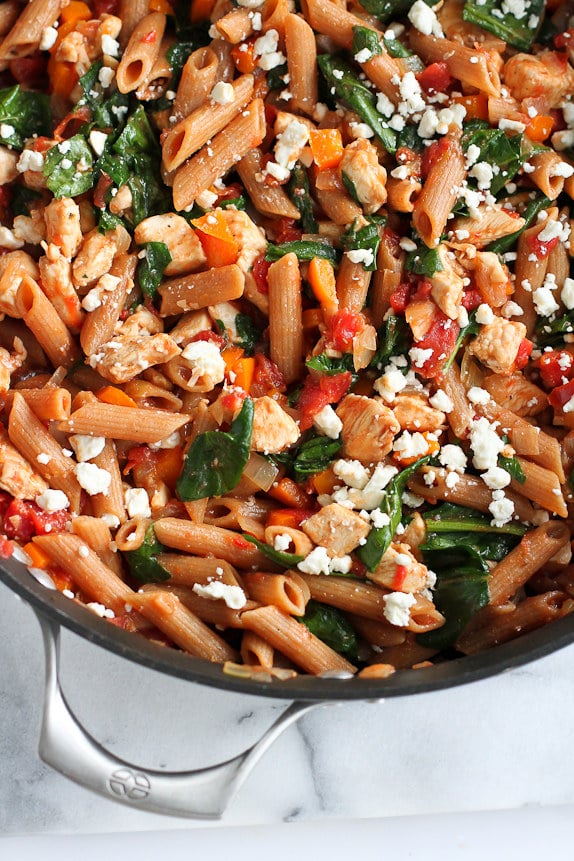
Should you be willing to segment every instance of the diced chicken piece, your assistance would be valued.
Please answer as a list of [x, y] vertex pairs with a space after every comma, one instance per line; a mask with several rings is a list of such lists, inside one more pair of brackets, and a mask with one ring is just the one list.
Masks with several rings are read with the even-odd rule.
[[109, 205], [110, 212], [121, 217], [127, 212], [131, 210], [133, 205], [133, 196], [129, 185], [125, 184], [119, 187], [116, 194], [111, 198]]
[[478, 248], [482, 248], [494, 240], [511, 234], [521, 229], [524, 225], [524, 219], [500, 207], [489, 205], [476, 208], [476, 215], [472, 217], [459, 217], [448, 223], [449, 232], [454, 234], [455, 240], [458, 240], [458, 233], [465, 237], [463, 242], [471, 244]]
[[111, 232], [104, 234], [94, 229], [84, 237], [80, 250], [73, 263], [72, 271], [74, 284], [81, 290], [93, 285], [102, 275], [109, 272], [118, 247], [116, 236]]
[[53, 243], [45, 246], [45, 255], [40, 258], [38, 262], [42, 288], [56, 309], [60, 317], [68, 327], [74, 330], [79, 330], [84, 316], [80, 304], [76, 289], [72, 281], [72, 266], [69, 259], [63, 254], [58, 246]]
[[419, 512], [414, 512], [410, 521], [406, 527], [404, 532], [401, 537], [404, 544], [408, 545], [411, 552], [418, 561], [422, 560], [422, 552], [418, 550], [419, 546], [425, 542], [427, 531], [426, 524]]
[[284, 450], [299, 440], [300, 432], [296, 423], [273, 398], [265, 396], [254, 399], [254, 413], [251, 446], [252, 450], [273, 454]]
[[507, 320], [496, 316], [491, 323], [482, 326], [479, 333], [469, 346], [469, 352], [477, 357], [480, 361], [497, 374], [508, 376], [514, 371], [516, 358], [519, 347], [526, 334], [526, 326], [521, 323]]
[[15, 338], [13, 345], [14, 349], [12, 353], [5, 349], [0, 347], [0, 393], [6, 393], [10, 387], [11, 374], [16, 370], [22, 366], [27, 356], [27, 352], [22, 342], [19, 338]]
[[508, 299], [512, 292], [507, 266], [502, 264], [497, 254], [493, 252], [475, 251], [473, 246], [466, 245], [464, 255], [460, 259], [463, 266], [474, 273], [475, 284], [486, 302], [494, 308], [500, 308]]
[[19, 159], [19, 153], [0, 145], [0, 185], [5, 185], [15, 180], [19, 174], [16, 165]]
[[396, 396], [393, 405], [392, 410], [402, 429], [412, 431], [436, 431], [445, 425], [446, 417], [442, 411], [432, 408], [423, 396], [412, 393], [401, 393]]
[[337, 408], [336, 412], [343, 424], [342, 436], [344, 456], [355, 459], [367, 464], [380, 462], [391, 450], [395, 436], [400, 430], [400, 425], [392, 411], [380, 399], [351, 394], [343, 399]]
[[267, 242], [263, 232], [252, 220], [247, 213], [243, 211], [227, 208], [220, 211], [238, 245], [239, 253], [236, 263], [243, 272], [247, 273], [251, 268], [255, 258], [266, 250]]
[[56, 61], [74, 64], [80, 67], [80, 74], [84, 74], [81, 70], [87, 71], [91, 64], [86, 37], [81, 33], [75, 30], [64, 36], [56, 50], [55, 57]]
[[283, 133], [292, 122], [296, 121], [306, 125], [309, 131], [315, 128], [315, 124], [309, 120], [301, 116], [286, 111], [278, 110], [274, 121], [273, 130], [276, 137]]
[[39, 276], [38, 268], [31, 256], [22, 251], [17, 250], [0, 256], [0, 312], [13, 317], [20, 317], [20, 311], [16, 300], [18, 289], [24, 275], [28, 275], [37, 280]]
[[89, 364], [95, 369], [106, 379], [113, 383], [119, 384], [128, 382], [151, 366], [168, 362], [180, 353], [180, 349], [167, 334], [155, 334], [147, 337], [137, 336], [125, 336], [115, 338], [103, 345], [98, 353], [89, 357]]
[[80, 220], [80, 210], [78, 204], [71, 198], [64, 197], [53, 199], [44, 210], [44, 215], [47, 241], [59, 247], [63, 255], [69, 259], [76, 256], [80, 248], [83, 238]]
[[212, 320], [209, 314], [204, 310], [189, 312], [181, 317], [176, 325], [169, 333], [171, 338], [179, 345], [185, 345], [195, 337], [200, 332], [210, 330], [212, 326]]
[[222, 323], [227, 339], [233, 342], [237, 342], [241, 340], [236, 324], [236, 320], [240, 312], [233, 302], [222, 302], [208, 307], [208, 311], [211, 319], [218, 329]]
[[416, 593], [425, 589], [428, 583], [428, 569], [424, 564], [416, 560], [409, 546], [404, 543], [392, 543], [382, 558], [375, 571], [368, 573], [369, 579], [391, 590], [412, 593]]
[[48, 485], [40, 475], [34, 471], [28, 462], [10, 442], [6, 431], [0, 425], [0, 488], [18, 499], [33, 499], [47, 489]]
[[128, 316], [125, 321], [121, 323], [117, 331], [122, 337], [138, 337], [151, 335], [163, 332], [163, 320], [143, 306], [139, 306], [134, 313]]
[[318, 545], [325, 547], [331, 557], [341, 557], [348, 554], [360, 544], [361, 540], [366, 538], [370, 530], [369, 524], [355, 512], [336, 503], [331, 503], [305, 521], [302, 525], [303, 531]]
[[563, 54], [559, 54], [554, 51], [545, 51], [534, 56], [522, 53], [516, 54], [507, 61], [504, 68], [504, 81], [512, 96], [519, 101], [530, 98], [537, 99], [543, 99], [548, 108], [558, 108], [562, 99], [574, 89], [574, 71]]
[[173, 258], [164, 271], [167, 276], [185, 274], [196, 271], [206, 266], [206, 258], [199, 240], [193, 229], [183, 217], [170, 212], [160, 215], [152, 216], [140, 222], [135, 229], [134, 234], [135, 242], [141, 245], [151, 241], [161, 241], [166, 244]]
[[13, 223], [13, 232], [15, 237], [28, 244], [37, 245], [46, 240], [46, 227], [42, 211], [38, 209], [32, 209], [29, 216], [21, 215], [15, 216]]
[[360, 370], [368, 366], [376, 351], [377, 343], [377, 336], [376, 329], [370, 325], [366, 325], [359, 334], [354, 337], [352, 346], [353, 352], [353, 364], [356, 371]]
[[437, 272], [429, 279], [433, 286], [431, 293], [432, 297], [440, 309], [451, 319], [456, 320], [459, 314], [464, 287], [462, 275], [457, 271], [458, 267], [453, 253], [443, 243], [436, 248], [443, 270]]
[[412, 331], [415, 341], [420, 341], [425, 337], [436, 317], [436, 304], [430, 299], [416, 299], [413, 301], [409, 302], [405, 311], [405, 318]]
[[522, 373], [515, 373], [508, 377], [502, 377], [496, 374], [484, 378], [482, 385], [499, 405], [510, 410], [521, 417], [537, 415], [545, 410], [548, 405], [548, 397], [544, 391], [524, 377]]
[[386, 186], [387, 174], [385, 169], [379, 162], [377, 149], [367, 139], [359, 139], [346, 146], [340, 165], [340, 169], [344, 178], [352, 184], [356, 197], [361, 204], [366, 215], [374, 213], [386, 202], [387, 196]]

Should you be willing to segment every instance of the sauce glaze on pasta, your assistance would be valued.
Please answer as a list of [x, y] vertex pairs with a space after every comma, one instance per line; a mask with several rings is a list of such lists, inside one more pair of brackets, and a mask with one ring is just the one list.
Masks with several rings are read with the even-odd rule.
[[173, 5], [165, 0], [33, 0], [25, 6], [11, 0], [0, 6], [0, 394], [0, 523], [2, 556], [24, 556], [33, 573], [112, 624], [225, 666], [227, 673], [285, 678], [295, 673], [354, 673], [374, 677], [495, 646], [573, 610], [569, 481], [574, 461], [574, 279], [570, 277], [571, 200], [574, 193], [574, 37], [568, 3], [393, 0], [262, 0], [194, 0]]

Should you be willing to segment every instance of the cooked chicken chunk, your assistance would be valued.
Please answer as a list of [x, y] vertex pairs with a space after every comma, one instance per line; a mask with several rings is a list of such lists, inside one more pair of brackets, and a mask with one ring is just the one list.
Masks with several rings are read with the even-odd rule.
[[199, 240], [193, 229], [183, 217], [171, 212], [146, 218], [135, 227], [134, 236], [136, 243], [141, 244], [160, 239], [166, 244], [170, 252], [172, 259], [165, 269], [165, 276], [185, 274], [196, 271], [206, 266], [206, 258]]
[[428, 586], [428, 568], [416, 559], [412, 553], [410, 547], [404, 543], [392, 543], [383, 556], [375, 571], [368, 574], [369, 579], [392, 590], [412, 593], [419, 592]]
[[392, 407], [392, 410], [401, 428], [411, 431], [435, 431], [445, 425], [446, 417], [442, 411], [432, 408], [423, 396], [413, 393], [397, 394]]
[[261, 230], [244, 211], [227, 208], [220, 211], [238, 245], [239, 253], [236, 263], [243, 272], [247, 273], [251, 268], [255, 258], [266, 250], [267, 242]]
[[370, 530], [369, 524], [355, 512], [336, 503], [331, 503], [305, 521], [302, 526], [303, 531], [318, 545], [323, 546], [332, 557], [341, 557], [349, 553], [359, 545], [360, 541], [366, 537]]
[[517, 353], [521, 343], [526, 335], [526, 326], [521, 323], [507, 320], [496, 316], [492, 322], [481, 327], [479, 334], [469, 345], [469, 352], [474, 355], [484, 364], [496, 373], [508, 377], [514, 370]]
[[73, 330], [77, 330], [82, 326], [83, 314], [77, 292], [72, 280], [72, 266], [68, 257], [63, 254], [58, 246], [54, 244], [44, 245], [45, 255], [38, 260], [42, 288], [56, 309], [58, 314], [67, 326]]
[[482, 387], [487, 390], [497, 403], [522, 417], [536, 415], [545, 410], [548, 405], [548, 397], [544, 391], [524, 377], [522, 373], [515, 373], [510, 376], [502, 378], [496, 374], [485, 377], [482, 383]]
[[27, 356], [27, 352], [22, 342], [19, 338], [15, 338], [13, 345], [14, 349], [12, 353], [5, 349], [0, 347], [0, 394], [9, 391], [11, 374], [23, 364]]
[[72, 198], [53, 198], [44, 211], [44, 216], [46, 227], [47, 242], [58, 246], [63, 256], [69, 259], [76, 256], [82, 243], [82, 233], [80, 219], [80, 208]]
[[529, 98], [543, 99], [548, 108], [558, 108], [562, 99], [574, 89], [574, 70], [565, 56], [554, 51], [544, 51], [535, 56], [522, 53], [516, 54], [507, 61], [504, 68], [504, 80], [513, 97], [519, 101]]
[[273, 398], [265, 396], [254, 399], [254, 414], [251, 446], [253, 450], [265, 453], [279, 453], [299, 440], [300, 432], [296, 423]]
[[432, 297], [440, 309], [451, 319], [456, 320], [460, 310], [464, 287], [462, 275], [457, 271], [459, 267], [454, 258], [454, 254], [443, 243], [436, 248], [442, 267], [442, 271], [438, 271], [429, 279], [433, 286], [431, 293]]
[[117, 337], [102, 345], [99, 352], [89, 357], [89, 364], [96, 369], [106, 379], [114, 383], [124, 383], [129, 381], [151, 366], [168, 362], [180, 353], [180, 349], [167, 334], [158, 333], [147, 337], [140, 335], [126, 335]]
[[10, 442], [6, 431], [0, 425], [0, 488], [18, 499], [33, 499], [49, 487], [44, 479], [33, 470], [27, 461]]
[[362, 205], [365, 214], [375, 213], [386, 202], [387, 196], [386, 186], [387, 174], [385, 168], [380, 164], [376, 148], [367, 139], [359, 139], [346, 146], [340, 166], [342, 176], [352, 183], [357, 199]]
[[81, 290], [93, 285], [101, 276], [109, 271], [118, 248], [116, 237], [113, 232], [102, 234], [98, 229], [94, 229], [84, 237], [80, 250], [73, 263], [72, 271], [74, 284]]
[[27, 275], [37, 280], [39, 276], [38, 268], [31, 256], [22, 251], [17, 250], [0, 256], [0, 312], [16, 318], [21, 316], [19, 306], [16, 301], [17, 295], [23, 276]]
[[371, 398], [364, 396], [350, 394], [343, 399], [337, 408], [336, 412], [343, 424], [342, 436], [343, 442], [343, 452], [346, 457], [357, 459], [363, 463], [380, 462], [391, 450], [394, 437], [400, 430], [400, 425], [392, 411], [377, 398]]

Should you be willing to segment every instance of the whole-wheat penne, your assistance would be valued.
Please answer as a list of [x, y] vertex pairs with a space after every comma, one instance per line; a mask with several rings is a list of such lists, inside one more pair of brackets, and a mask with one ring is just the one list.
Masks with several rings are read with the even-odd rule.
[[292, 109], [300, 110], [307, 114], [313, 114], [318, 98], [318, 75], [316, 65], [316, 46], [313, 30], [301, 15], [290, 13], [284, 19], [286, 53], [289, 76], [289, 87], [291, 94], [290, 105]]
[[237, 164], [237, 171], [256, 209], [263, 215], [284, 217], [298, 220], [300, 216], [299, 210], [290, 200], [282, 186], [267, 185], [262, 174], [262, 151], [256, 147], [248, 152]]
[[465, 177], [465, 168], [463, 155], [459, 144], [452, 139], [430, 168], [421, 192], [414, 204], [412, 217], [413, 223], [424, 242], [430, 247], [438, 244], [457, 194], [457, 189]]
[[[71, 409], [71, 394], [67, 389], [56, 387], [47, 387], [35, 389], [18, 388], [18, 393], [41, 421], [47, 423], [51, 421], [63, 420], [69, 417]], [[10, 410], [13, 402], [13, 393], [8, 393], [5, 402], [6, 409]]]
[[428, 62], [444, 61], [451, 75], [466, 84], [477, 89], [489, 96], [495, 97], [499, 95], [501, 86], [498, 74], [490, 59], [488, 52], [478, 51], [451, 40], [438, 38], [431, 35], [426, 35], [416, 30], [412, 33], [411, 40], [412, 48]]
[[240, 650], [242, 660], [244, 664], [263, 667], [269, 669], [273, 666], [274, 652], [273, 647], [260, 636], [252, 631], [246, 630], [243, 632]]
[[271, 604], [290, 615], [303, 616], [308, 598], [308, 591], [301, 588], [299, 584], [288, 575], [272, 574], [267, 574], [263, 572], [245, 573], [243, 579], [247, 592], [252, 599], [262, 604]]
[[179, 119], [188, 115], [205, 101], [211, 92], [218, 77], [219, 58], [213, 49], [209, 46], [205, 46], [191, 53], [184, 64], [173, 107], [173, 116]]
[[117, 439], [124, 439], [136, 442], [156, 443], [166, 438], [187, 423], [190, 418], [186, 415], [177, 415], [165, 411], [139, 408], [107, 403], [88, 403], [74, 411], [68, 419], [60, 423], [60, 430], [68, 433], [97, 435]]
[[[32, 0], [22, 11], [10, 30], [6, 34], [0, 45], [0, 60], [6, 60], [29, 55], [38, 49], [44, 28], [50, 27], [57, 21], [64, 4], [63, 0]], [[10, 6], [8, 18], [12, 18], [13, 10]]]
[[50, 360], [55, 366], [62, 365], [68, 367], [78, 360], [80, 355], [78, 348], [72, 336], [58, 315], [53, 305], [41, 290], [36, 281], [26, 275], [22, 279], [17, 289], [16, 299], [17, 311], [42, 347]]
[[269, 330], [270, 344], [270, 356], [282, 372], [287, 382], [291, 382], [299, 376], [303, 355], [302, 307], [301, 286], [301, 278], [296, 254], [289, 253], [271, 265], [267, 274], [270, 322]]
[[166, 316], [203, 308], [220, 301], [230, 301], [241, 297], [245, 287], [245, 276], [236, 263], [203, 272], [195, 273], [191, 275], [165, 280], [159, 290], [162, 301], [159, 314]]
[[135, 25], [116, 71], [117, 86], [121, 93], [135, 92], [148, 78], [160, 54], [162, 40], [165, 29], [166, 21], [165, 14], [158, 12], [151, 12]]
[[267, 559], [252, 544], [239, 536], [235, 532], [222, 528], [169, 517], [157, 521], [154, 525], [154, 531], [159, 541], [168, 547], [194, 554], [200, 556], [214, 555], [227, 561], [236, 567], [242, 569], [249, 569], [269, 567]]
[[121, 556], [112, 550], [112, 541], [110, 528], [100, 516], [96, 517], [81, 515], [74, 518], [71, 525], [72, 532], [85, 542], [104, 563], [109, 568], [121, 579], [125, 578]]

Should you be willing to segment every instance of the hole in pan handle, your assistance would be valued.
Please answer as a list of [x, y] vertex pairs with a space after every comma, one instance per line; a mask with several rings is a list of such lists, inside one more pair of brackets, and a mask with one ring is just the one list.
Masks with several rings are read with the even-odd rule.
[[46, 665], [44, 707], [39, 746], [39, 754], [42, 760], [60, 773], [84, 787], [108, 798], [141, 810], [180, 817], [220, 818], [233, 797], [259, 759], [281, 733], [302, 716], [321, 704], [313, 702], [293, 702], [277, 719], [258, 742], [236, 757], [211, 767], [183, 772], [165, 772], [141, 768], [119, 758], [105, 749], [83, 728], [65, 700], [59, 681], [59, 655], [60, 629], [58, 624], [37, 614], [43, 635]]

